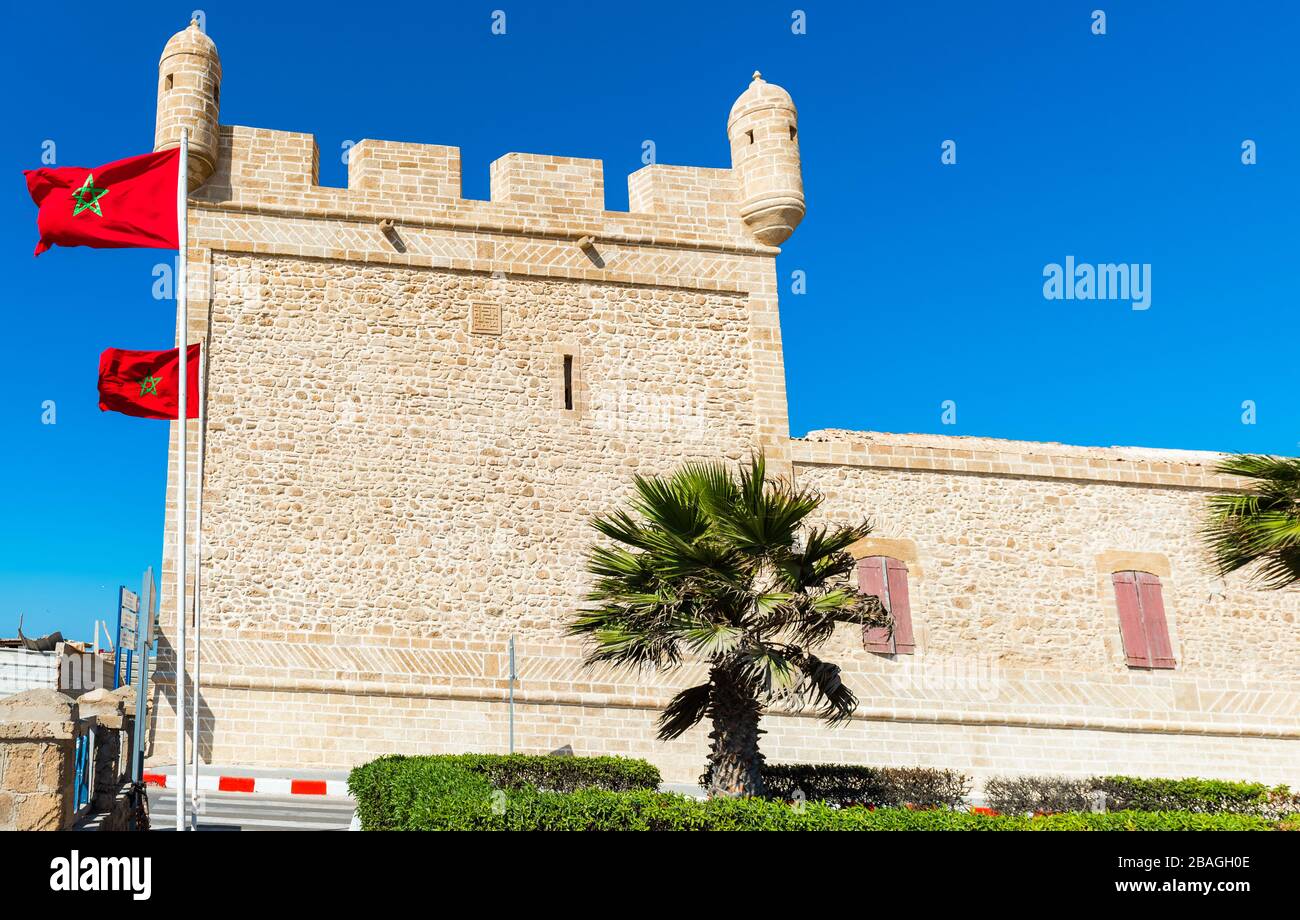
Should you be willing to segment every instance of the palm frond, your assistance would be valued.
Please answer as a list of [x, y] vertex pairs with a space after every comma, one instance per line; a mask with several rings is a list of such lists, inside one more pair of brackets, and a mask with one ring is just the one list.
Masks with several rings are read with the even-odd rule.
[[629, 547], [644, 549], [642, 528], [623, 510], [618, 510], [608, 515], [594, 517], [591, 522], [592, 526], [604, 535]]
[[671, 740], [676, 739], [700, 722], [707, 712], [712, 696], [713, 687], [711, 683], [685, 689], [676, 694], [661, 714], [658, 721], [658, 737], [662, 740]]
[[707, 494], [702, 497], [706, 509], [713, 519], [720, 536], [743, 554], [764, 558], [790, 547], [801, 522], [816, 509], [821, 499], [809, 490], [795, 490], [783, 481], [770, 481], [765, 479], [765, 461], [761, 454], [751, 457], [749, 468], [741, 466], [738, 487], [732, 494]]
[[1224, 575], [1257, 564], [1255, 577], [1267, 587], [1280, 589], [1300, 582], [1300, 458], [1244, 454], [1225, 458], [1217, 467], [1218, 472], [1253, 480], [1248, 492], [1213, 495], [1207, 500], [1208, 515], [1202, 534], [1219, 574]]
[[868, 536], [873, 530], [871, 523], [865, 521], [857, 526], [843, 526], [832, 529], [827, 527], [812, 528], [807, 533], [801, 557], [803, 583], [809, 585], [819, 585], [847, 574], [853, 570], [856, 562], [848, 552], [849, 547]]
[[761, 695], [770, 697], [788, 692], [798, 685], [799, 677], [798, 669], [783, 653], [778, 646], [761, 643], [756, 643], [746, 646], [737, 653], [747, 682], [753, 685]]
[[653, 578], [653, 570], [647, 565], [648, 559], [642, 554], [635, 554], [620, 547], [609, 547], [595, 546], [589, 551], [587, 568], [590, 573], [602, 578], [649, 579]]
[[692, 495], [705, 504], [718, 503], [729, 504], [734, 502], [739, 491], [727, 465], [717, 462], [688, 461], [671, 477], [674, 487]]
[[653, 528], [671, 535], [679, 541], [689, 544], [705, 534], [709, 528], [710, 522], [700, 505], [699, 497], [690, 490], [682, 488], [673, 480], [656, 477], [635, 476], [634, 481], [635, 496], [630, 504]]
[[831, 589], [820, 589], [792, 595], [790, 601], [771, 610], [763, 625], [763, 634], [768, 636], [785, 635], [793, 642], [810, 647], [817, 647], [831, 638], [837, 625], [850, 624], [865, 627], [888, 626], [892, 621], [879, 598], [865, 594], [851, 587], [844, 586]]
[[803, 673], [804, 681], [799, 688], [802, 701], [814, 707], [822, 718], [832, 724], [848, 719], [856, 709], [857, 701], [855, 694], [842, 682], [840, 666], [825, 661], [810, 653], [801, 650], [792, 657]]
[[1267, 490], [1288, 493], [1294, 498], [1300, 491], [1300, 457], [1288, 457], [1254, 454], [1240, 454], [1227, 457], [1219, 463], [1216, 469], [1219, 473], [1257, 480]]
[[683, 631], [681, 637], [688, 649], [698, 655], [710, 658], [728, 654], [738, 647], [745, 637], [745, 630], [727, 623], [711, 623], [692, 627]]

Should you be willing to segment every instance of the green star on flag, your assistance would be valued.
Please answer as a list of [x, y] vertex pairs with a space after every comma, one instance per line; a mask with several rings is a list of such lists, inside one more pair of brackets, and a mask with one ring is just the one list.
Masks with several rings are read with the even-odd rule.
[[73, 213], [74, 217], [87, 210], [91, 211], [98, 216], [104, 216], [98, 201], [108, 193], [108, 189], [100, 189], [95, 187], [93, 174], [88, 174], [83, 184], [71, 193], [75, 201]]
[[147, 376], [140, 381], [140, 397], [149, 393], [157, 395], [157, 386], [161, 379], [160, 377], [151, 376]]

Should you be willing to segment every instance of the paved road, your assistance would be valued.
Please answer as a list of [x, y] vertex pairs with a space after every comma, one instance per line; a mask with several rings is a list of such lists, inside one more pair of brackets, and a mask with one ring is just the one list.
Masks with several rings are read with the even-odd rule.
[[[203, 792], [198, 829], [202, 831], [307, 830], [343, 831], [348, 829], [354, 810], [354, 803], [348, 798], [298, 795], [270, 795], [258, 793]], [[155, 831], [175, 831], [175, 794], [173, 790], [149, 787], [150, 824]]]

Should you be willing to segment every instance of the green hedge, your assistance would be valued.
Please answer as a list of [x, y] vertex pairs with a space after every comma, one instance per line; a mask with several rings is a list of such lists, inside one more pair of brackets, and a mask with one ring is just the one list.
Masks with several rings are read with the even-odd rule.
[[1154, 811], [1180, 810], [1216, 814], [1248, 814], [1277, 817], [1300, 810], [1300, 796], [1292, 794], [1287, 786], [1270, 787], [1261, 783], [1227, 781], [1195, 778], [1179, 779], [1154, 779], [1120, 776], [1107, 776], [1094, 779], [1094, 787], [1106, 793], [1108, 806], [1117, 809], [1132, 809]]
[[490, 798], [494, 790], [532, 789], [563, 793], [592, 787], [613, 792], [657, 789], [662, 780], [658, 769], [646, 761], [612, 757], [592, 757], [467, 754], [411, 757], [391, 754], [353, 769], [349, 777], [349, 791], [358, 804], [358, 817], [365, 829], [401, 829], [411, 827], [412, 808], [427, 808], [431, 800], [438, 800], [437, 813], [449, 815], [461, 810], [464, 799]]
[[1084, 811], [1090, 810], [1089, 793], [1096, 788], [1092, 780], [1086, 779], [1031, 775], [1011, 777], [994, 776], [985, 782], [984, 796], [987, 806], [1003, 814], [1027, 814]]
[[872, 809], [857, 807], [837, 808], [813, 802], [796, 808], [781, 802], [757, 799], [717, 799], [704, 801], [671, 794], [646, 792], [610, 793], [598, 789], [567, 794], [545, 793], [508, 795], [500, 813], [481, 807], [458, 813], [450, 823], [417, 824], [411, 829], [589, 831], [905, 831], [1220, 830], [1269, 830], [1269, 822], [1248, 816], [1126, 812], [1103, 814], [1078, 813], [1035, 818], [978, 815], [944, 809], [914, 811], [902, 808]]
[[484, 775], [495, 788], [510, 789], [530, 786], [549, 791], [569, 792], [584, 788], [595, 788], [613, 791], [656, 790], [662, 782], [660, 770], [644, 760], [613, 757], [597, 757], [467, 754], [454, 756], [455, 762], [474, 772]]
[[1300, 810], [1300, 798], [1284, 786], [1270, 787], [1265, 784], [1193, 778], [1183, 779], [1159, 779], [1119, 776], [1109, 776], [1074, 779], [1051, 776], [1021, 776], [1017, 777], [993, 777], [985, 785], [985, 796], [989, 806], [1003, 813], [1065, 812], [1088, 808], [1089, 792], [1103, 791], [1107, 809], [1113, 811], [1173, 811], [1212, 814], [1240, 814], [1275, 819]]
[[[525, 782], [524, 777], [542, 776], [547, 782], [628, 784], [646, 780], [651, 775], [642, 762], [605, 758], [533, 758], [537, 764], [480, 755], [383, 758], [354, 769], [348, 785], [358, 804], [358, 816], [364, 830], [993, 830], [1268, 830], [1272, 825], [1260, 818], [1241, 815], [1213, 815], [1173, 812], [1154, 813], [1064, 814], [1038, 818], [975, 815], [965, 811], [850, 807], [838, 808], [814, 802], [795, 807], [778, 801], [754, 799], [718, 799], [706, 801], [644, 789], [625, 791], [588, 787], [569, 792], [543, 791]], [[505, 777], [515, 785], [508, 789], [495, 787], [493, 778]]]

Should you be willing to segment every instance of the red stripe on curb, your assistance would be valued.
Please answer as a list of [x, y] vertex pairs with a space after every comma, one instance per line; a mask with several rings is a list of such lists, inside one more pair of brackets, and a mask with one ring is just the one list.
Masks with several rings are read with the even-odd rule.
[[[257, 791], [257, 779], [253, 777], [229, 776], [217, 776], [217, 790], [224, 792], [252, 793]], [[289, 779], [289, 794], [302, 795], [329, 796], [329, 790], [327, 780]], [[168, 787], [170, 774], [156, 773], [143, 773], [143, 780], [146, 784], [161, 787]], [[263, 785], [277, 786], [285, 780], [275, 779]]]

